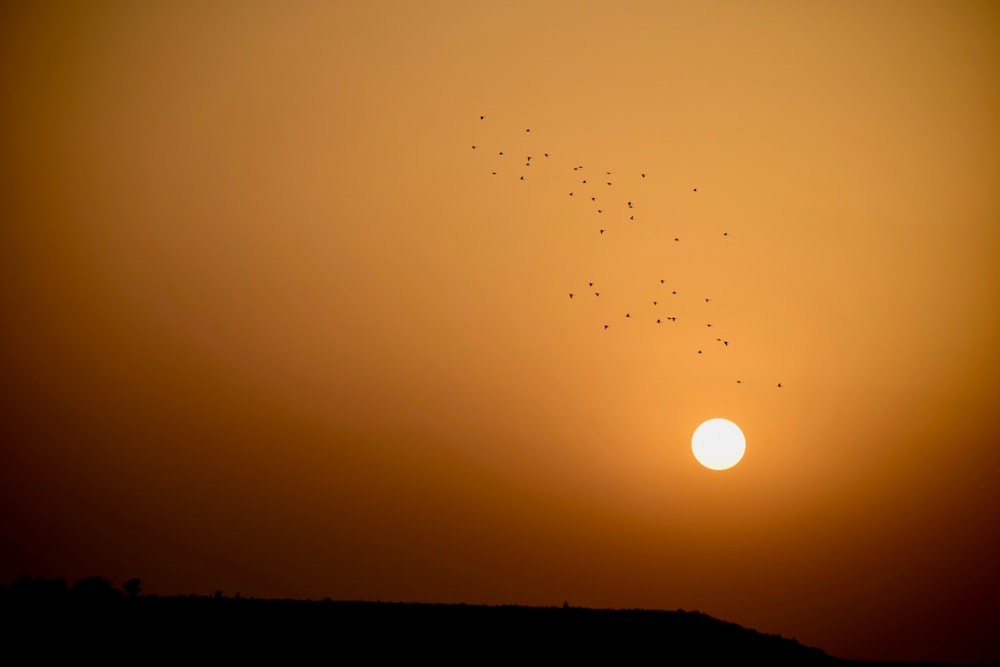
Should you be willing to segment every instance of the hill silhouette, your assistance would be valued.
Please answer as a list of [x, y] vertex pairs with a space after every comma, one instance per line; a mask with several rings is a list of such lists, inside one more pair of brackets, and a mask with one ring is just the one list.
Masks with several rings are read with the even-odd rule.
[[521, 662], [568, 661], [656, 662], [671, 665], [765, 664], [770, 665], [867, 665], [903, 663], [864, 663], [840, 659], [791, 639], [750, 630], [697, 611], [545, 607], [253, 598], [193, 595], [167, 596], [141, 595], [141, 579], [129, 579], [119, 590], [103, 577], [87, 577], [68, 587], [63, 580], [23, 577], [6, 586], [0, 585], [0, 617], [6, 618], [6, 650], [14, 655], [98, 657], [110, 661], [166, 655], [206, 658], [315, 657], [367, 661], [428, 659], [451, 662], [476, 663], [499, 658]]

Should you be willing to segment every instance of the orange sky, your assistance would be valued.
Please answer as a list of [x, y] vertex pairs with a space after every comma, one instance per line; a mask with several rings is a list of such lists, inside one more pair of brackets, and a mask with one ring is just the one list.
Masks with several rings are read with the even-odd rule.
[[[4, 10], [0, 24], [0, 317], [4, 375], [0, 431], [0, 575], [142, 577], [145, 591], [352, 599], [693, 609], [848, 657], [878, 659], [999, 660], [1000, 430], [995, 423], [1000, 363], [1000, 13], [993, 2], [775, 2], [271, 2], [61, 4]], [[690, 434], [711, 416], [733, 419], [747, 435], [747, 456], [729, 472], [706, 471], [691, 457]]]

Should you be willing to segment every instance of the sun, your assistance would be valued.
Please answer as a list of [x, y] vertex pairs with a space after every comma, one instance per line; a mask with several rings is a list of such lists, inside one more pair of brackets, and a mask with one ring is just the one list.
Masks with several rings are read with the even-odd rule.
[[732, 467], [740, 461], [745, 453], [746, 445], [745, 436], [736, 424], [726, 419], [715, 418], [704, 422], [695, 430], [692, 436], [692, 451], [697, 461], [707, 468], [714, 470], [724, 470]]

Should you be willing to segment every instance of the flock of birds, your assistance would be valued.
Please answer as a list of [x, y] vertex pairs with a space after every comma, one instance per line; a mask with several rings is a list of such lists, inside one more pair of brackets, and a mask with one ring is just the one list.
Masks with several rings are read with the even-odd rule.
[[[582, 165], [574, 165], [571, 176], [576, 176], [565, 196], [585, 201], [589, 200], [589, 206], [596, 215], [602, 216], [603, 226], [598, 222], [596, 232], [602, 236], [610, 232], [610, 221], [614, 219], [614, 215], [604, 215], [611, 213], [611, 206], [618, 206], [619, 212], [623, 203], [627, 222], [634, 222], [636, 207], [632, 199], [619, 197], [618, 202], [605, 203], [613, 198], [600, 191], [614, 192], [618, 176], [611, 171], [598, 171], [596, 177]], [[541, 152], [537, 154], [516, 155], [507, 150], [493, 150], [494, 164], [502, 167], [491, 166], [489, 174], [492, 178], [501, 174], [496, 169], [511, 166], [518, 167], [515, 174], [519, 182], [526, 182], [534, 167], [550, 158], [550, 152]], [[660, 296], [650, 299], [653, 308], [659, 308], [678, 295], [677, 289], [666, 288], [666, 279], [659, 278]], [[704, 339], [707, 345], [691, 350], [696, 355], [703, 355], [710, 342], [725, 350], [730, 347], [730, 341], [722, 336], [715, 336], [713, 342], [710, 337]], [[597, 299], [601, 298], [601, 290], [595, 282], [587, 280], [586, 285], [586, 297]], [[656, 325], [676, 324], [678, 317], [673, 314], [662, 314], [654, 319]], [[577, 301], [584, 296], [584, 292], [570, 291], [568, 297], [570, 301]], [[631, 175], [644, 182], [647, 178], [647, 172], [637, 172]], [[608, 332], [614, 326], [610, 320], [602, 324], [603, 331]], [[472, 151], [484, 152], [484, 145], [471, 144]], [[634, 320], [631, 311], [623, 313], [623, 320]], [[702, 322], [711, 334], [713, 322]], [[703, 297], [706, 305], [711, 303], [712, 297]], [[691, 187], [691, 195], [698, 193], [698, 187]], [[486, 115], [480, 115], [478, 120], [486, 122]], [[676, 235], [672, 241], [678, 243], [682, 240]], [[531, 134], [531, 128], [525, 128], [524, 133]], [[722, 232], [721, 237], [729, 237], [728, 232]], [[735, 379], [736, 384], [743, 384], [742, 379]], [[775, 387], [782, 388], [782, 383], [778, 382]]]

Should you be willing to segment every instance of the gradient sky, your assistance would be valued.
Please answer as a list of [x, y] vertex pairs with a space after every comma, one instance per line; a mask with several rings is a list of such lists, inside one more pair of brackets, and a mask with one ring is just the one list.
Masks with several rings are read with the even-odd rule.
[[[0, 12], [0, 337], [3, 371], [0, 443], [0, 576], [143, 578], [144, 591], [407, 601], [693, 609], [855, 659], [1000, 660], [1000, 426], [1000, 12], [992, 2], [774, 2], [394, 2], [37, 3]], [[748, 438], [744, 461], [727, 472], [706, 471], [691, 456], [690, 435], [712, 416], [735, 420]], [[609, 207], [597, 215], [590, 191]]]

